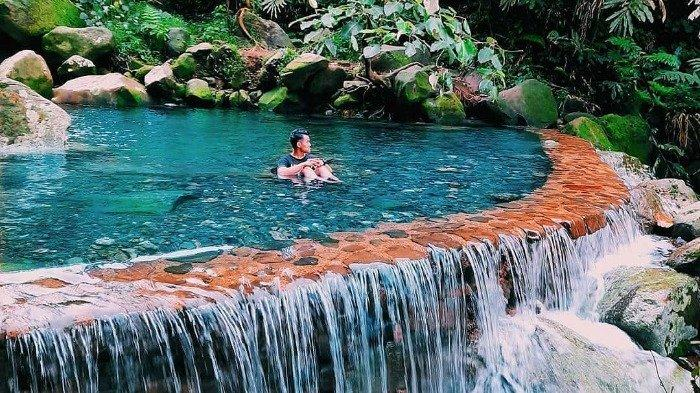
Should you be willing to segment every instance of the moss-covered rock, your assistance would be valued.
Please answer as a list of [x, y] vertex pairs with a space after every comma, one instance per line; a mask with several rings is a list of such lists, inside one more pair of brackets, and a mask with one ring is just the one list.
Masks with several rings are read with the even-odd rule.
[[450, 125], [458, 125], [463, 123], [466, 118], [464, 107], [459, 97], [454, 93], [446, 93], [448, 94], [443, 94], [434, 99], [428, 99], [423, 102], [422, 106], [427, 116], [433, 121], [439, 124]]
[[284, 102], [287, 98], [289, 92], [287, 87], [282, 86], [274, 89], [263, 94], [260, 98], [258, 102], [259, 107], [263, 110], [274, 110]]
[[93, 61], [97, 61], [113, 52], [115, 46], [112, 32], [104, 27], [95, 27], [75, 28], [60, 26], [53, 29], [42, 38], [42, 46], [45, 52], [48, 56], [49, 62], [59, 64], [75, 54]]
[[378, 72], [385, 72], [398, 69], [411, 63], [412, 62], [411, 58], [404, 53], [403, 46], [401, 50], [387, 51], [382, 52], [371, 60], [372, 70]]
[[166, 63], [152, 68], [144, 77], [144, 84], [149, 94], [153, 97], [162, 100], [167, 100], [173, 96], [177, 88], [177, 83], [172, 69], [169, 63]]
[[572, 112], [564, 115], [563, 118], [564, 122], [568, 123], [577, 118], [582, 117], [588, 118], [594, 120], [598, 119], [597, 118], [596, 116], [589, 113], [581, 112]]
[[340, 109], [344, 109], [356, 106], [359, 102], [352, 94], [344, 93], [337, 97], [333, 102], [333, 107]]
[[77, 55], [73, 55], [61, 64], [57, 70], [57, 76], [62, 82], [71, 79], [83, 76], [96, 74], [96, 65], [90, 60]]
[[19, 43], [27, 43], [36, 40], [58, 26], [81, 27], [86, 25], [80, 17], [80, 11], [71, 0], [2, 0], [0, 4], [0, 28]]
[[598, 119], [603, 126], [606, 134], [613, 146], [613, 150], [622, 151], [638, 158], [643, 162], [648, 163], [651, 145], [649, 140], [650, 132], [650, 128], [644, 119], [637, 115], [632, 115], [622, 116], [615, 114], [607, 114]]
[[421, 103], [434, 94], [434, 90], [429, 81], [429, 75], [420, 65], [414, 65], [398, 72], [395, 77], [394, 84], [394, 89], [397, 99], [400, 103], [417, 104]]
[[171, 67], [173, 72], [176, 77], [183, 80], [187, 80], [193, 77], [195, 73], [197, 64], [196, 61], [191, 53], [182, 53], [179, 57], [172, 61]]
[[44, 97], [50, 98], [52, 94], [53, 80], [49, 67], [41, 56], [30, 50], [23, 50], [4, 60], [0, 65], [0, 77], [9, 78], [15, 80], [24, 84]]
[[165, 45], [168, 52], [174, 55], [179, 55], [186, 51], [188, 47], [190, 40], [189, 34], [184, 28], [174, 27], [167, 30], [166, 36]]
[[347, 77], [347, 72], [342, 68], [331, 63], [328, 67], [313, 75], [307, 85], [305, 91], [308, 95], [309, 101], [316, 103], [326, 102], [338, 89], [342, 88], [344, 82]]
[[285, 86], [291, 91], [301, 91], [312, 76], [328, 68], [329, 62], [325, 57], [312, 53], [304, 53], [299, 56], [290, 62], [281, 70], [280, 75], [282, 83]]
[[145, 88], [142, 84], [135, 80], [118, 73], [111, 73], [104, 75], [92, 75], [76, 78], [68, 81], [61, 86], [54, 89], [54, 94], [53, 101], [57, 103], [85, 105], [127, 107], [133, 107], [146, 105], [150, 102], [150, 98]]
[[495, 102], [498, 107], [506, 114], [509, 119], [508, 123], [526, 125], [534, 127], [548, 127], [555, 124], [558, 116], [557, 111], [557, 103], [549, 86], [541, 81], [530, 79], [514, 87], [500, 92], [498, 97]]
[[40, 148], [59, 148], [64, 146], [67, 139], [67, 129], [70, 124], [70, 116], [62, 109], [50, 101], [42, 97], [37, 93], [22, 83], [6, 78], [0, 78], [0, 147], [4, 152], [25, 151]]
[[133, 72], [133, 76], [142, 83], [144, 82], [145, 76], [155, 67], [152, 65], [144, 65], [142, 66], [141, 66]]
[[229, 102], [231, 107], [242, 109], [250, 109], [253, 105], [251, 98], [246, 90], [239, 90], [231, 93], [229, 97]]
[[664, 356], [683, 355], [690, 340], [698, 334], [695, 325], [700, 317], [700, 292], [697, 281], [691, 277], [669, 269], [652, 267], [620, 267], [604, 275], [605, 291], [598, 305], [601, 321], [616, 325], [627, 333], [645, 349], [653, 350]]
[[214, 105], [215, 101], [214, 93], [207, 83], [207, 82], [201, 79], [195, 79], [188, 80], [187, 85], [187, 89], [185, 98], [189, 105], [201, 107], [210, 107]]
[[586, 117], [578, 117], [567, 124], [564, 129], [566, 133], [577, 136], [590, 142], [598, 149], [605, 150], [612, 150], [613, 148], [604, 131], [603, 127], [594, 120]]

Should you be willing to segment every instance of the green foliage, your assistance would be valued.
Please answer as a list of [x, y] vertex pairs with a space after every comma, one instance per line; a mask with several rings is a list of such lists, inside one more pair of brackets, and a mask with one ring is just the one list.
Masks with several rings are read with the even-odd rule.
[[[309, 31], [304, 38], [304, 42], [313, 45], [318, 54], [326, 52], [333, 56], [337, 56], [339, 42], [345, 50], [349, 50], [359, 57], [371, 58], [380, 53], [383, 45], [403, 46], [406, 56], [413, 57], [416, 53], [424, 51], [431, 54], [436, 63], [459, 67], [465, 67], [473, 64], [479, 52], [479, 64], [490, 63], [491, 68], [502, 69], [501, 57], [494, 39], [484, 44], [473, 39], [468, 22], [451, 8], [440, 8], [435, 14], [429, 14], [420, 0], [402, 0], [385, 2], [378, 0], [351, 0], [342, 4], [321, 9], [314, 14], [299, 20], [301, 30]], [[480, 52], [476, 45], [480, 45], [489, 52]]]

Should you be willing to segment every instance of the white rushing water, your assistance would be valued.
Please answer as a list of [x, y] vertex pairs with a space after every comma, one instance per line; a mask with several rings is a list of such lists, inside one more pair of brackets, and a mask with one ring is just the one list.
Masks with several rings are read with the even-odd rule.
[[[277, 294], [259, 290], [250, 295], [239, 295], [215, 305], [178, 311], [164, 310], [118, 316], [61, 330], [43, 328], [5, 341], [4, 359], [0, 359], [0, 377], [7, 381], [0, 389], [12, 391], [93, 392], [99, 391], [248, 392], [394, 392], [398, 389], [421, 392], [660, 391], [659, 378], [669, 386], [680, 380], [676, 393], [690, 387], [688, 373], [680, 372], [673, 361], [640, 349], [623, 332], [613, 326], [596, 322], [595, 307], [603, 273], [617, 265], [653, 263], [653, 253], [664, 244], [642, 234], [628, 210], [607, 213], [608, 226], [594, 234], [573, 241], [564, 229], [551, 230], [539, 241], [503, 236], [498, 247], [484, 242], [453, 251], [432, 248], [426, 260], [356, 266], [348, 277], [329, 273], [318, 281], [301, 280]], [[507, 300], [501, 286], [506, 275], [512, 276], [513, 296]]]

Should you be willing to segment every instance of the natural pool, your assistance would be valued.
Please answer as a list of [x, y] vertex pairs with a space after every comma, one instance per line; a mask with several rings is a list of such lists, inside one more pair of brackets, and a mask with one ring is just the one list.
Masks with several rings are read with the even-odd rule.
[[[289, 245], [296, 238], [324, 239], [330, 232], [363, 229], [384, 221], [410, 221], [418, 217], [435, 217], [451, 213], [479, 211], [530, 192], [544, 183], [550, 166], [536, 134], [512, 130], [388, 124], [353, 120], [349, 121], [210, 110], [150, 109], [128, 110], [72, 108], [71, 146], [65, 154], [13, 156], [0, 159], [0, 271], [104, 260], [122, 261], [137, 256], [212, 245], [242, 245], [265, 248], [279, 248]], [[272, 178], [269, 169], [289, 150], [288, 131], [300, 125], [310, 130], [315, 155], [334, 159], [334, 170], [346, 182], [340, 185], [300, 186]]]

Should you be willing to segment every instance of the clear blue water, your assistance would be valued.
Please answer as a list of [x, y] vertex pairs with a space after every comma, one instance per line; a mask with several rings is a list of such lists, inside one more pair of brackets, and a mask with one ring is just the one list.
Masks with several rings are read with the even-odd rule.
[[[524, 131], [393, 124], [308, 118], [213, 110], [154, 109], [124, 110], [82, 108], [69, 110], [74, 120], [69, 134], [73, 145], [65, 154], [15, 156], [0, 158], [0, 271], [104, 260], [122, 261], [135, 256], [160, 253], [209, 245], [243, 245], [264, 248], [279, 248], [289, 245], [294, 238], [326, 239], [328, 233], [344, 230], [360, 230], [384, 221], [408, 222], [418, 217], [434, 217], [462, 211], [480, 211], [507, 199], [518, 197], [542, 185], [551, 167], [536, 135]], [[269, 170], [289, 150], [288, 131], [302, 125], [310, 130], [315, 155], [335, 160], [333, 167], [344, 184], [317, 186], [294, 186], [291, 182], [273, 179]]]

